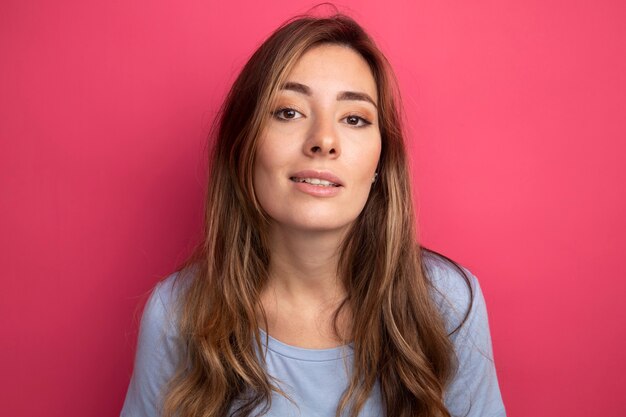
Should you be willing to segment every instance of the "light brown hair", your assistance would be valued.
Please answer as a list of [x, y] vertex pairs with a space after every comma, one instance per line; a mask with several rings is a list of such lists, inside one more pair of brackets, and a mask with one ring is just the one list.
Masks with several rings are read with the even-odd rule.
[[183, 352], [177, 372], [167, 388], [164, 405], [164, 417], [199, 417], [246, 416], [259, 409], [262, 414], [270, 409], [272, 391], [287, 396], [265, 372], [257, 352], [262, 351], [258, 311], [268, 327], [258, 295], [267, 280], [270, 257], [266, 240], [269, 218], [256, 199], [252, 179], [257, 143], [270, 114], [278, 89], [299, 58], [310, 48], [325, 43], [344, 45], [358, 52], [368, 63], [377, 85], [379, 122], [382, 143], [377, 180], [360, 215], [353, 224], [341, 247], [338, 273], [347, 291], [347, 296], [335, 313], [335, 330], [338, 336], [337, 319], [342, 308], [348, 307], [354, 317], [351, 332], [354, 368], [337, 409], [337, 417], [347, 408], [351, 417], [357, 417], [378, 378], [386, 415], [391, 417], [450, 416], [444, 405], [444, 391], [455, 370], [454, 351], [442, 317], [429, 294], [433, 287], [422, 263], [424, 248], [417, 243], [416, 228], [402, 124], [400, 98], [393, 73], [385, 57], [366, 33], [353, 19], [341, 14], [328, 17], [298, 16], [278, 28], [253, 54], [234, 83], [221, 109], [214, 132], [206, 203], [204, 239], [181, 269], [179, 280], [188, 275], [180, 300], [179, 329]]

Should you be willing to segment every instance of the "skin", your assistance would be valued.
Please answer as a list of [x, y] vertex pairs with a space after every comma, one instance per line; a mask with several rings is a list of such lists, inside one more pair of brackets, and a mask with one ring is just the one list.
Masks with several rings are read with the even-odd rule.
[[[268, 117], [269, 121], [258, 148], [254, 171], [254, 187], [259, 202], [272, 219], [270, 230], [271, 259], [268, 283], [261, 293], [261, 301], [268, 316], [270, 335], [288, 344], [309, 348], [325, 348], [337, 346], [338, 340], [331, 329], [331, 315], [346, 292], [336, 274], [339, 244], [362, 210], [368, 197], [381, 150], [381, 141], [376, 104], [378, 99], [375, 80], [367, 62], [354, 50], [340, 45], [321, 45], [311, 49], [302, 56], [291, 71], [274, 107]], [[290, 179], [290, 175], [305, 169], [330, 171], [340, 178], [343, 185], [336, 196], [322, 197], [306, 194]], [[340, 316], [340, 323], [347, 323], [350, 319]], [[350, 95], [341, 94], [346, 91], [359, 93]]]

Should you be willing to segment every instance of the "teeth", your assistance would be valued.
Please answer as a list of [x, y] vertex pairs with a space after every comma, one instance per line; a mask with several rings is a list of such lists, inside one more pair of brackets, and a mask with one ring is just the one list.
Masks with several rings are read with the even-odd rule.
[[329, 186], [338, 186], [337, 184], [324, 180], [316, 178], [300, 178], [292, 177], [292, 180], [296, 182], [305, 182], [313, 185], [324, 186], [328, 187]]

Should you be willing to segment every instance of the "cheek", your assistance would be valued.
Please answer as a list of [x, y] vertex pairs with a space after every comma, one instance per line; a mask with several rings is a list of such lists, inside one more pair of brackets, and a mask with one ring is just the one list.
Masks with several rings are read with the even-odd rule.
[[359, 173], [360, 177], [364, 180], [371, 180], [377, 167], [381, 153], [381, 143], [379, 137], [375, 140], [372, 140], [369, 146], [360, 148], [358, 152], [354, 155], [353, 166], [361, 166], [362, 168]]
[[358, 183], [358, 195], [359, 204], [365, 205], [366, 202], [372, 189], [372, 180], [374, 177], [380, 157], [381, 151], [380, 141], [374, 141], [371, 145], [366, 148], [362, 148], [360, 152], [356, 155], [357, 157], [354, 161], [352, 166], [360, 166], [361, 169], [355, 174], [359, 176], [354, 178]]
[[281, 147], [276, 143], [269, 140], [265, 140], [261, 142], [256, 154], [253, 172], [253, 183], [254, 191], [257, 200], [263, 209], [269, 213], [273, 212], [278, 201], [280, 201], [279, 195], [282, 185], [281, 180], [281, 176], [284, 170], [284, 156], [281, 151]]
[[271, 170], [266, 161], [263, 157], [259, 155], [256, 159], [254, 168], [253, 173], [253, 181], [254, 191], [259, 202], [263, 205], [267, 199], [267, 194], [271, 192], [272, 188], [270, 186], [271, 174]]
[[277, 154], [273, 150], [277, 148], [276, 144], [266, 138], [260, 140], [255, 156], [254, 169], [254, 182], [264, 182], [272, 171], [277, 163]]

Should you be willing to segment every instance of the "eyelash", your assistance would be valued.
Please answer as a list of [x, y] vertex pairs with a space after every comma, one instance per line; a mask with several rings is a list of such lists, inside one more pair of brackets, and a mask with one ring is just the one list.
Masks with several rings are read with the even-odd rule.
[[[292, 119], [280, 118], [279, 116], [283, 111], [291, 110], [301, 114], [298, 110], [290, 107], [282, 107], [270, 113], [272, 116], [279, 121], [284, 122], [291, 120]], [[368, 126], [373, 123], [361, 116], [354, 114], [350, 114], [343, 119], [346, 119], [351, 117], [355, 117], [364, 123], [361, 126], [349, 124], [350, 126], [358, 128], [363, 128]]]

